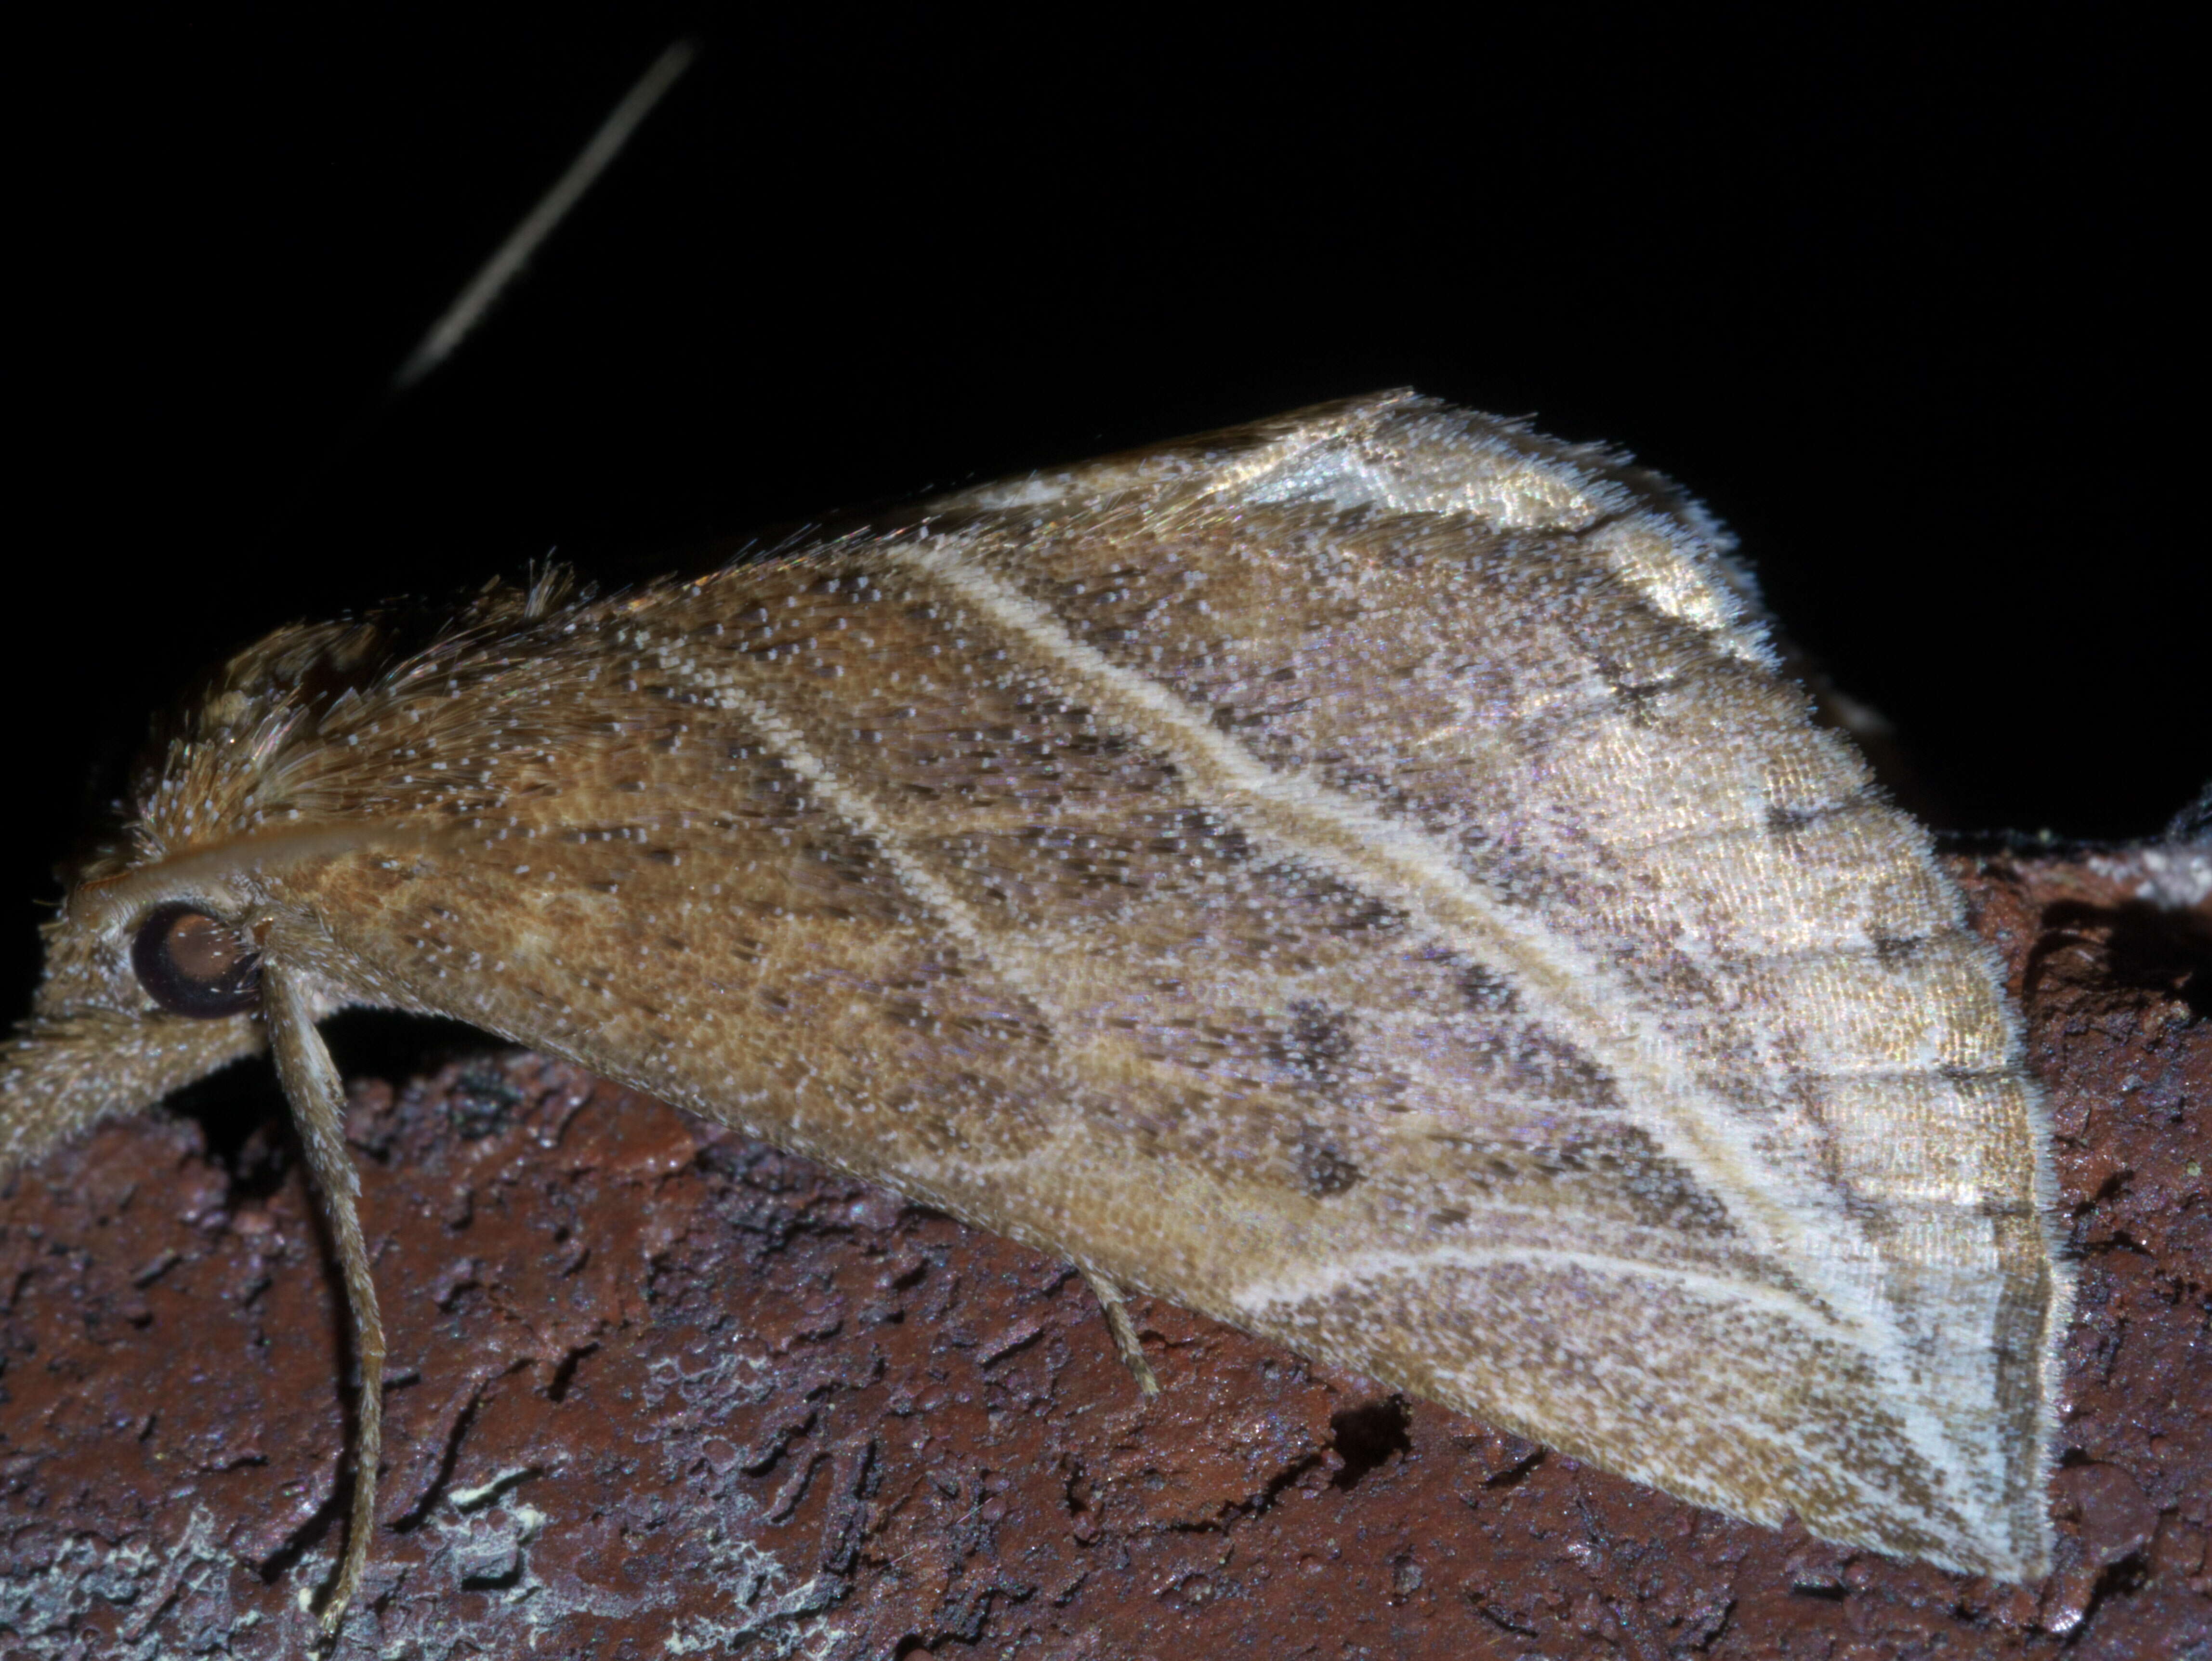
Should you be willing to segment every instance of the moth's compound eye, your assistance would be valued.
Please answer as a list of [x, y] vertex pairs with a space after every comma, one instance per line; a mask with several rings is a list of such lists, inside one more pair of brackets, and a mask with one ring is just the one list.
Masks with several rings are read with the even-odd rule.
[[173, 904], [157, 908], [139, 923], [131, 952], [133, 968], [142, 986], [158, 1005], [170, 1013], [198, 1018], [219, 1018], [252, 1009], [259, 1003], [259, 953], [234, 927], [186, 904]]

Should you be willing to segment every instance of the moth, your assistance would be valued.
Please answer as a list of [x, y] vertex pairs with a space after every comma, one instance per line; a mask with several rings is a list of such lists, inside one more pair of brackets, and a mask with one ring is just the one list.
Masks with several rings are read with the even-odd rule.
[[1078, 1264], [1139, 1368], [1118, 1289], [1139, 1288], [1727, 1513], [1961, 1571], [2029, 1578], [2046, 1568], [2056, 1353], [2072, 1292], [2055, 1227], [2048, 1129], [1999, 974], [1918, 828], [1788, 678], [1726, 533], [1675, 486], [1615, 454], [1396, 392], [946, 496], [776, 556], [594, 598], [551, 572], [428, 618], [392, 611], [283, 630], [234, 656], [179, 715], [46, 934], [46, 977], [0, 1074], [0, 1164], [26, 1163], [102, 1116], [140, 1110], [239, 1056], [272, 1051], [327, 1212], [356, 1329], [361, 1396], [354, 1511], [333, 1620], [371, 1549], [383, 1341], [321, 1019], [349, 1005], [441, 1013], [576, 1063]]

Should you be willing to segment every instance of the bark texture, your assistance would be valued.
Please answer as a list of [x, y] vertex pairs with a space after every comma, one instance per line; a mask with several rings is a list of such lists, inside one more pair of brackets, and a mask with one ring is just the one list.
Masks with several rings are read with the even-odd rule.
[[[1147, 1299], [1131, 1309], [1164, 1392], [1146, 1402], [1121, 1365], [1096, 1299], [1072, 1269], [536, 1057], [466, 1058], [416, 1084], [357, 1084], [349, 1123], [391, 1342], [382, 1519], [372, 1570], [335, 1657], [762, 1655], [834, 1658], [1292, 1656], [1382, 1658], [2212, 1656], [2212, 1214], [2203, 1171], [2212, 1155], [2212, 925], [2198, 912], [2153, 909], [2108, 861], [2004, 854], [1954, 863], [2027, 1013], [2031, 1064], [2050, 1094], [2083, 1284], [2067, 1361], [2057, 1571], [2030, 1587], [1943, 1573], [1724, 1519]], [[0, 1202], [0, 1658], [301, 1655], [346, 1512], [343, 1319], [295, 1147], [275, 1123], [226, 1147], [194, 1119], [157, 1116], [107, 1125], [16, 1182]]]

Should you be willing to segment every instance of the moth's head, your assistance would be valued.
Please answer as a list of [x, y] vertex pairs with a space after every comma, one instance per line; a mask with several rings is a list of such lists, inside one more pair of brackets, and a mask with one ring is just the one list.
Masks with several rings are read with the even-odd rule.
[[[380, 700], [440, 671], [474, 642], [532, 625], [567, 599], [569, 574], [550, 568], [525, 589], [490, 583], [459, 609], [388, 608], [349, 619], [281, 629], [224, 662], [161, 727], [134, 778], [114, 836], [74, 875], [60, 912], [46, 925], [46, 970], [30, 1014], [0, 1054], [0, 1172], [30, 1158], [97, 1118], [146, 1108], [234, 1059], [264, 1049], [257, 967], [269, 952], [313, 979], [331, 946], [314, 916], [283, 896], [283, 873], [303, 862], [356, 851], [373, 843], [406, 845], [416, 829], [361, 808], [354, 774], [381, 752], [334, 739], [380, 709]], [[371, 795], [389, 788], [379, 773]]]
[[111, 890], [81, 884], [62, 911], [45, 926], [46, 969], [30, 1014], [0, 1055], [0, 1171], [36, 1157], [72, 1132], [103, 1116], [143, 1109], [238, 1057], [261, 1050], [265, 1043], [258, 1016], [260, 936], [268, 928], [253, 895], [239, 885], [198, 877], [166, 884], [126, 870], [108, 879]]
[[0, 1171], [27, 1159], [104, 1116], [141, 1110], [266, 1043], [259, 1018], [258, 962], [283, 913], [258, 873], [272, 859], [315, 848], [283, 804], [288, 757], [329, 710], [389, 670], [397, 632], [381, 618], [281, 630], [222, 665], [161, 724], [133, 779], [117, 831], [70, 878], [64, 904], [45, 926], [45, 971], [30, 1013], [0, 1054]]

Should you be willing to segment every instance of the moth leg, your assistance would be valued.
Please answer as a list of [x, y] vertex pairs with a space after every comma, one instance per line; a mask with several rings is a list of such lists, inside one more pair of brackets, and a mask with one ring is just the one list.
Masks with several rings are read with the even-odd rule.
[[1085, 1268], [1079, 1270], [1099, 1301], [1117, 1351], [1143, 1396], [1149, 1397], [1158, 1395], [1161, 1385], [1145, 1355], [1121, 1291], [1110, 1279]]
[[343, 1275], [359, 1370], [353, 1502], [341, 1568], [328, 1593], [320, 1620], [325, 1633], [335, 1633], [363, 1577], [373, 1538], [381, 1436], [381, 1392], [386, 1348], [374, 1281], [357, 1212], [358, 1174], [344, 1143], [343, 1097], [338, 1078], [316, 1025], [305, 989], [289, 970], [270, 958], [261, 967], [263, 1006], [278, 1074], [291, 1107], [325, 1212]]

